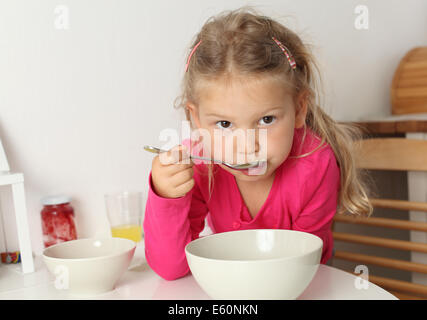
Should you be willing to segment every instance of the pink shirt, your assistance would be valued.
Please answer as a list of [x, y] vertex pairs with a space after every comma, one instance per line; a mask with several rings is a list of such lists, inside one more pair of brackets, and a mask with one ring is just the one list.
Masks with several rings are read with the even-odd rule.
[[[318, 235], [323, 241], [323, 249], [321, 263], [326, 263], [332, 254], [333, 242], [331, 227], [332, 220], [336, 212], [340, 182], [340, 171], [332, 148], [327, 143], [309, 156], [295, 159], [289, 157], [277, 168], [273, 183], [267, 199], [257, 214], [252, 218], [245, 204], [233, 175], [216, 165], [212, 195], [209, 201], [207, 166], [200, 162], [194, 170], [195, 187], [183, 197], [173, 199], [160, 197], [153, 191], [151, 171], [149, 177], [149, 190], [146, 205], [144, 223], [145, 254], [148, 264], [158, 275], [167, 280], [173, 280], [184, 276], [190, 271], [185, 257], [185, 246], [191, 241], [198, 238], [205, 225], [205, 217], [213, 233], [250, 229], [286, 229], [302, 231]], [[304, 145], [300, 152], [299, 148], [304, 129], [295, 129], [290, 156], [310, 152], [319, 145], [320, 140], [308, 127]], [[198, 171], [205, 171], [207, 175], [199, 174]], [[182, 142], [188, 146], [189, 140]]]

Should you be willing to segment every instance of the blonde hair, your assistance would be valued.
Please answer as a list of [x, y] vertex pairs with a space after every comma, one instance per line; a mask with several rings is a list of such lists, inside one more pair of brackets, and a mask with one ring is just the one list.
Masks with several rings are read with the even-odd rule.
[[[201, 40], [203, 41], [192, 56], [182, 82], [181, 94], [175, 101], [174, 108], [184, 108], [187, 120], [191, 122], [190, 113], [186, 106], [190, 102], [197, 105], [200, 84], [205, 81], [253, 78], [260, 79], [267, 77], [272, 77], [283, 82], [284, 88], [290, 89], [295, 100], [298, 95], [303, 92], [307, 93], [307, 113], [304, 128], [310, 128], [316, 135], [322, 139], [319, 147], [306, 154], [297, 156], [304, 157], [314, 152], [326, 142], [332, 147], [340, 170], [340, 187], [337, 213], [345, 213], [359, 215], [370, 215], [373, 209], [367, 195], [368, 187], [362, 176], [363, 172], [357, 169], [352, 155], [354, 142], [362, 138], [363, 134], [359, 127], [348, 124], [338, 123], [326, 114], [316, 102], [318, 95], [318, 85], [316, 81], [314, 71], [316, 71], [320, 81], [320, 72], [313, 55], [303, 43], [296, 33], [270, 18], [257, 13], [255, 9], [246, 6], [239, 9], [226, 11], [208, 19], [191, 44], [189, 51]], [[286, 57], [276, 43], [272, 40], [272, 36], [276, 38], [288, 48], [296, 61], [297, 69], [292, 70]], [[213, 165], [209, 163], [209, 190], [210, 194], [213, 187]], [[301, 145], [305, 142], [305, 129]]]

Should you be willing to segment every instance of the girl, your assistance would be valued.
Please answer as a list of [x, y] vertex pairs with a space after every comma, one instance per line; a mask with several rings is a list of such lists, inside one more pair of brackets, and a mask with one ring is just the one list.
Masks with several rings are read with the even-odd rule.
[[[332, 254], [333, 244], [331, 225], [334, 214], [346, 212], [357, 215], [370, 215], [372, 209], [365, 191], [366, 187], [354, 165], [351, 147], [353, 141], [362, 137], [357, 127], [335, 123], [315, 102], [317, 94], [314, 81], [315, 60], [297, 35], [279, 23], [247, 7], [233, 11], [226, 11], [208, 20], [197, 35], [188, 58], [179, 107], [183, 107], [193, 129], [203, 129], [210, 133], [211, 141], [203, 141], [203, 148], [211, 150], [214, 143], [214, 129], [229, 132], [240, 129], [266, 130], [266, 165], [262, 174], [250, 174], [246, 171], [238, 171], [217, 163], [182, 161], [195, 154], [192, 142], [185, 141], [168, 152], [154, 157], [149, 178], [149, 190], [143, 227], [145, 234], [145, 251], [147, 262], [156, 273], [168, 281], [185, 276], [189, 271], [184, 249], [189, 242], [198, 238], [205, 225], [205, 217], [213, 233], [249, 229], [288, 229], [308, 232], [319, 236], [323, 241], [322, 263], [326, 263]], [[244, 163], [252, 156], [259, 160], [262, 144], [257, 133], [254, 146], [245, 145], [242, 152], [234, 152], [244, 156]]]

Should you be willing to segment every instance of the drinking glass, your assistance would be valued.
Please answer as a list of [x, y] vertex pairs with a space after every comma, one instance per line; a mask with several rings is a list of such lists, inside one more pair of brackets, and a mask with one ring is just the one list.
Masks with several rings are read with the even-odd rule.
[[[111, 229], [111, 233], [113, 237], [117, 237], [126, 238], [132, 240], [136, 243], [136, 247], [135, 256], [136, 256], [143, 238], [142, 222], [143, 216], [143, 197], [142, 192], [134, 191], [136, 192], [124, 191], [106, 194], [105, 199], [107, 214]], [[133, 260], [136, 260], [142, 262], [139, 258]], [[134, 267], [134, 264], [130, 265]]]

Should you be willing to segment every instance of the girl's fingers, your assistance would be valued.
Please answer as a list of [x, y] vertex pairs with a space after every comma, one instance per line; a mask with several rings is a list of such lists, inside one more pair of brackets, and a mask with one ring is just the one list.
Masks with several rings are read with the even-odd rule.
[[182, 195], [180, 196], [184, 195], [190, 191], [193, 187], [195, 183], [195, 180], [193, 179], [191, 179], [180, 185], [175, 189], [177, 194]]
[[193, 178], [194, 172], [192, 167], [191, 167], [174, 174], [171, 178], [171, 186], [173, 187], [177, 187], [182, 184]]

